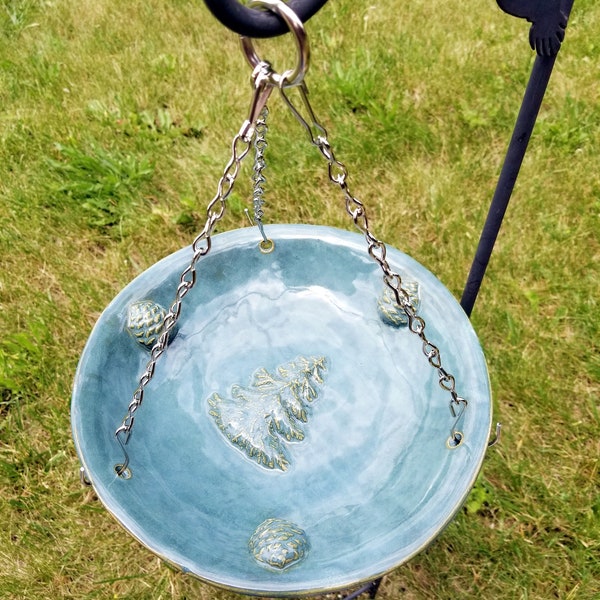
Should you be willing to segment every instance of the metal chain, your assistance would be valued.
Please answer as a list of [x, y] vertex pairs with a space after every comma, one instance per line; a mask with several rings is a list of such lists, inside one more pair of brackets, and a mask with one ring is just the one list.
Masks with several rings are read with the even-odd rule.
[[392, 270], [386, 258], [386, 245], [374, 236], [370, 229], [365, 205], [351, 193], [347, 182], [348, 172], [344, 164], [337, 159], [330, 144], [326, 130], [316, 117], [308, 98], [308, 90], [304, 82], [298, 88], [303, 106], [308, 116], [306, 120], [290, 98], [290, 88], [279, 86], [282, 97], [294, 115], [307, 131], [311, 143], [318, 148], [328, 164], [328, 174], [330, 181], [338, 186], [343, 193], [347, 212], [357, 227], [363, 234], [367, 242], [369, 255], [377, 262], [383, 272], [383, 281], [393, 293], [396, 301], [407, 316], [409, 330], [419, 337], [422, 343], [422, 350], [429, 363], [437, 372], [439, 385], [451, 395], [450, 408], [454, 420], [447, 446], [454, 448], [463, 442], [463, 434], [456, 429], [468, 402], [457, 394], [455, 377], [443, 368], [440, 349], [429, 340], [425, 332], [426, 323], [412, 305], [409, 293], [403, 288], [400, 274]]
[[263, 186], [266, 181], [264, 174], [264, 169], [266, 168], [265, 151], [268, 146], [266, 136], [268, 131], [267, 120], [269, 112], [266, 104], [257, 119], [254, 134], [254, 160], [252, 180], [253, 184], [253, 219], [250, 214], [247, 208], [245, 212], [252, 225], [256, 225], [259, 230], [262, 240], [259, 244], [260, 251], [264, 253], [269, 253], [273, 251], [275, 247], [274, 242], [267, 237], [262, 220], [264, 213], [264, 193], [265, 191]]
[[267, 182], [263, 172], [266, 167], [266, 164], [264, 156], [267, 145], [266, 135], [268, 131], [267, 120], [268, 114], [268, 108], [265, 106], [261, 112], [260, 116], [256, 123], [254, 145], [255, 154], [252, 180], [254, 184], [253, 195], [254, 218], [257, 223], [262, 223], [264, 199], [264, 189], [263, 184]]
[[124, 461], [114, 466], [116, 474], [125, 479], [130, 479], [129, 457], [125, 447], [129, 441], [133, 429], [136, 412], [142, 404], [146, 387], [154, 376], [157, 361], [167, 348], [170, 335], [179, 318], [183, 299], [196, 283], [196, 266], [199, 260], [210, 251], [212, 244], [212, 234], [215, 226], [225, 214], [226, 201], [232, 191], [239, 172], [241, 162], [251, 149], [251, 137], [246, 121], [240, 132], [233, 139], [231, 157], [217, 185], [217, 193], [207, 207], [207, 218], [203, 229], [192, 242], [193, 255], [189, 264], [181, 274], [175, 297], [164, 320], [162, 332], [158, 340], [151, 350], [150, 359], [129, 404], [127, 414], [114, 434], [123, 451]]

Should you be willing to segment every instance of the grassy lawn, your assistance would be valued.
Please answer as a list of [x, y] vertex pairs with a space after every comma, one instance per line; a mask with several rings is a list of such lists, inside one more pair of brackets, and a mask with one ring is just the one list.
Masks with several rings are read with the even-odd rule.
[[[236, 36], [218, 24], [200, 0], [1, 0], [0, 15], [0, 597], [10, 599], [238, 599], [173, 571], [124, 533], [88, 488], [81, 487], [70, 430], [69, 401], [77, 359], [100, 312], [131, 279], [166, 255], [188, 244], [203, 225], [204, 210], [229, 157], [230, 140], [246, 117], [250, 100], [249, 69], [239, 50]], [[495, 400], [495, 417], [505, 425], [501, 444], [489, 450], [481, 476], [464, 510], [429, 549], [385, 578], [378, 599], [600, 599], [600, 93], [600, 5], [592, 0], [576, 0], [571, 21], [472, 321], [486, 352]], [[332, 0], [307, 26], [314, 54], [307, 80], [315, 110], [328, 129], [337, 156], [349, 167], [352, 191], [368, 205], [374, 230], [383, 240], [418, 259], [460, 297], [534, 58], [527, 41], [528, 23], [503, 14], [493, 1], [466, 4], [457, 0], [364, 3], [348, 0]], [[271, 107], [268, 157], [269, 201], [264, 222], [317, 223], [352, 229], [335, 190], [328, 184], [324, 162], [278, 98]], [[243, 208], [251, 206], [250, 164], [247, 160], [219, 231], [248, 225]], [[261, 53], [278, 65], [294, 59], [287, 39], [260, 42]]]

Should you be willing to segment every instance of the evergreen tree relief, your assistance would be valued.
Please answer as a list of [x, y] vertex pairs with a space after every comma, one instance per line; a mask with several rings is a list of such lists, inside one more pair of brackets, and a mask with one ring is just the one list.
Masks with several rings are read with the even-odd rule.
[[275, 374], [270, 373], [263, 367], [255, 372], [248, 388], [233, 384], [229, 397], [223, 397], [214, 392], [208, 399], [210, 414], [225, 437], [259, 464], [270, 469], [286, 470], [289, 464], [286, 442], [302, 441], [305, 437], [304, 426], [308, 421], [308, 407], [318, 396], [318, 386], [323, 383], [323, 373], [327, 370], [326, 357], [299, 357], [292, 361], [278, 367]]

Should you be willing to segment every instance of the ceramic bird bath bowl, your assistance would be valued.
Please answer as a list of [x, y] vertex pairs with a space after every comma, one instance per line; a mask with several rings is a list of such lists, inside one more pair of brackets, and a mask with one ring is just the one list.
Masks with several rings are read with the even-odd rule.
[[198, 263], [198, 283], [185, 299], [178, 324], [136, 416], [136, 430], [127, 447], [131, 460], [131, 478], [117, 477], [114, 466], [123, 458], [114, 434], [147, 360], [191, 250], [183, 249], [151, 267], [120, 292], [102, 314], [87, 343], [77, 371], [72, 402], [72, 423], [75, 445], [86, 474], [103, 504], [129, 533], [164, 560], [208, 582], [243, 593], [270, 596], [297, 596], [344, 588], [370, 580], [402, 564], [432, 542], [460, 509], [480, 469], [487, 445], [491, 416], [490, 388], [484, 356], [470, 322], [451, 294], [431, 273], [403, 253], [388, 247], [388, 261], [399, 273], [419, 315], [426, 319], [429, 338], [437, 344], [468, 406], [460, 420], [460, 444], [448, 444], [454, 420], [448, 409], [448, 399], [414, 335], [385, 290], [380, 270], [366, 252], [363, 236], [325, 227], [280, 225], [267, 228], [276, 248], [270, 254], [260, 252], [254, 227], [215, 235], [211, 252]]

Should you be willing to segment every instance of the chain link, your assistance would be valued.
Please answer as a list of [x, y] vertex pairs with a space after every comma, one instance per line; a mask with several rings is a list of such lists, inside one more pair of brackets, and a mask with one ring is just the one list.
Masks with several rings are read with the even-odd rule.
[[442, 367], [441, 353], [438, 347], [429, 340], [425, 332], [426, 324], [423, 318], [419, 316], [412, 305], [409, 294], [402, 286], [402, 279], [399, 273], [393, 271], [386, 257], [386, 245], [372, 234], [364, 204], [352, 194], [347, 183], [348, 171], [344, 164], [337, 159], [329, 141], [326, 129], [317, 119], [308, 98], [308, 90], [304, 82], [296, 88], [299, 92], [306, 119], [290, 97], [291, 89], [280, 86], [280, 92], [284, 100], [294, 115], [307, 131], [311, 143], [317, 148], [328, 163], [328, 174], [330, 181], [338, 186], [343, 193], [346, 211], [356, 226], [363, 234], [367, 242], [368, 253], [379, 265], [383, 273], [383, 281], [393, 293], [397, 303], [407, 315], [409, 330], [419, 337], [422, 343], [422, 351], [432, 368], [436, 369], [439, 386], [450, 394], [450, 410], [454, 420], [448, 442], [448, 447], [457, 447], [463, 440], [463, 435], [457, 428], [468, 402], [457, 394], [455, 377]]

